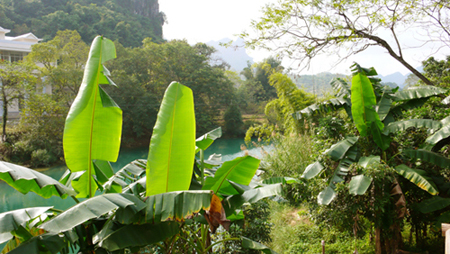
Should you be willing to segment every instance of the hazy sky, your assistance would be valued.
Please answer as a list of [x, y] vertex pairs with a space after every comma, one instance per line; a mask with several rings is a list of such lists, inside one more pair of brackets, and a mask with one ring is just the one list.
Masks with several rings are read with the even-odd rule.
[[[159, 0], [160, 10], [166, 14], [168, 21], [163, 27], [164, 38], [169, 40], [174, 39], [186, 39], [190, 44], [194, 44], [198, 42], [207, 42], [212, 40], [216, 41], [225, 38], [236, 39], [235, 35], [245, 31], [251, 31], [250, 24], [252, 20], [257, 20], [262, 14], [262, 7], [271, 2], [276, 2], [276, 0], [193, 0], [189, 1], [183, 0]], [[390, 56], [384, 49], [374, 47], [357, 55], [353, 56], [346, 61], [334, 66], [338, 59], [335, 55], [322, 56], [314, 60], [309, 70], [303, 69], [302, 71], [298, 70], [297, 74], [317, 73], [324, 71], [336, 72], [349, 74], [349, 66], [355, 61], [364, 67], [375, 67], [380, 74], [387, 75], [398, 71], [405, 74], [410, 72]], [[445, 55], [450, 54], [450, 49], [441, 50], [435, 55], [432, 48], [422, 48], [418, 49], [410, 49], [403, 52], [407, 61], [414, 67], [420, 66], [422, 60], [433, 54], [438, 59], [443, 59]], [[422, 44], [410, 33], [404, 33], [400, 35], [402, 40], [408, 43], [407, 47]], [[271, 52], [256, 51], [246, 51], [256, 61], [260, 61], [269, 56]], [[298, 64], [287, 59], [282, 62], [285, 67], [297, 68]]]

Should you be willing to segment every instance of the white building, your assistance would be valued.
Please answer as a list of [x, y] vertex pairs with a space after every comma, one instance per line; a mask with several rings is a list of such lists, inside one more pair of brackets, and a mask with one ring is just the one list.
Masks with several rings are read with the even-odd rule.
[[[0, 59], [7, 61], [13, 62], [23, 60], [26, 55], [31, 51], [31, 46], [37, 43], [42, 40], [37, 37], [33, 34], [29, 33], [14, 37], [5, 35], [11, 30], [0, 27]], [[19, 118], [19, 107], [18, 103], [13, 103], [8, 110], [8, 118]], [[46, 93], [51, 93], [51, 88], [44, 87], [42, 91]], [[0, 117], [3, 115], [2, 110], [0, 110]], [[0, 109], [2, 105], [2, 101], [0, 101]]]

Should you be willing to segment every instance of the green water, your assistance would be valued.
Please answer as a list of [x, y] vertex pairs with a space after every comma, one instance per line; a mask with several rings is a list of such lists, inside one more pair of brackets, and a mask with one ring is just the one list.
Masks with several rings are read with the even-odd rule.
[[[48, 206], [53, 206], [58, 209], [64, 210], [76, 204], [73, 199], [67, 198], [64, 200], [58, 197], [54, 197], [47, 199], [41, 197], [34, 193], [29, 193], [25, 195], [17, 191], [5, 183], [0, 181], [0, 213], [13, 210], [27, 207]], [[245, 154], [241, 149], [241, 145], [244, 144], [243, 139], [217, 139], [205, 152], [205, 158], [208, 158], [212, 153], [222, 154], [222, 161], [228, 161]], [[115, 171], [116, 171], [135, 159], [145, 159], [148, 155], [148, 148], [138, 148], [136, 149], [129, 149], [121, 151], [117, 162], [112, 164]], [[58, 166], [49, 169], [43, 172], [55, 179], [59, 179], [66, 170], [66, 166]], [[253, 156], [261, 159], [261, 152], [260, 148], [251, 148], [247, 152]]]

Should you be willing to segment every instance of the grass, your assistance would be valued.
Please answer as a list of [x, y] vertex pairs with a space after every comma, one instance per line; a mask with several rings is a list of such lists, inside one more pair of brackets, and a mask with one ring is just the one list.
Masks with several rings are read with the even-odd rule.
[[293, 207], [289, 205], [275, 202], [270, 203], [271, 208], [270, 223], [273, 224], [271, 232], [272, 242], [268, 244], [270, 248], [279, 253], [296, 253], [313, 254], [322, 253], [322, 248], [321, 241], [325, 241], [326, 254], [339, 253], [353, 253], [355, 246], [360, 254], [364, 254], [375, 253], [374, 244], [370, 242], [370, 236], [367, 235], [362, 238], [358, 239], [330, 227], [319, 226], [314, 224], [310, 219], [307, 210], [302, 207]]

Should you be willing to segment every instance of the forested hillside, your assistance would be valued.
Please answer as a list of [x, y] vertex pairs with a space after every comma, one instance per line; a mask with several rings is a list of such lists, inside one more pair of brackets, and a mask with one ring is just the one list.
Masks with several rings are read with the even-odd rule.
[[0, 0], [0, 26], [12, 30], [8, 35], [14, 36], [30, 32], [46, 41], [53, 38], [58, 30], [75, 30], [80, 34], [83, 41], [89, 44], [96, 35], [100, 34], [113, 40], [117, 40], [126, 47], [134, 47], [142, 45], [143, 39], [148, 37], [153, 39], [154, 42], [162, 42], [162, 26], [165, 20], [165, 14], [159, 11], [159, 5], [158, 0], [38, 0]]

